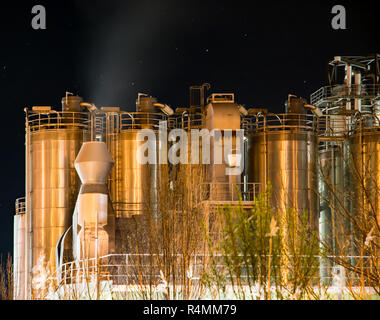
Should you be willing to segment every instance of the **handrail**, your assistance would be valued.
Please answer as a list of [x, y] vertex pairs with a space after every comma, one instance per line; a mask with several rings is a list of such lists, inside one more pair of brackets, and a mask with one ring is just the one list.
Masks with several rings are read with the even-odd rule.
[[15, 213], [16, 215], [25, 214], [26, 210], [26, 202], [25, 197], [21, 197], [21, 198], [16, 199], [15, 204]]
[[187, 110], [185, 116], [182, 114], [177, 114], [173, 115], [172, 120], [172, 127], [170, 128], [178, 128], [186, 130], [195, 129], [204, 127], [205, 117], [204, 119], [204, 114], [200, 113], [188, 113]]
[[261, 183], [229, 183], [213, 182], [211, 183], [202, 183], [199, 190], [199, 194], [198, 198], [201, 201], [220, 201], [224, 202], [235, 201], [250, 201], [252, 202], [261, 191]]
[[69, 128], [87, 130], [89, 130], [91, 126], [90, 113], [86, 112], [57, 111], [53, 110], [46, 112], [37, 112], [29, 110], [27, 114], [27, 119], [28, 129], [32, 132], [43, 130], [68, 129]]
[[368, 99], [374, 98], [380, 96], [380, 85], [370, 84], [354, 84], [349, 86], [345, 84], [338, 85], [330, 86], [325, 86], [312, 93], [310, 97], [310, 101], [312, 105], [320, 105], [326, 99], [333, 99], [346, 97], [353, 98], [362, 98], [364, 97]]
[[167, 121], [168, 117], [165, 114], [161, 113], [134, 112], [133, 112], [120, 112], [119, 117], [119, 127], [121, 132], [128, 130], [134, 129], [138, 130], [139, 129], [149, 128], [154, 130], [158, 130], [160, 122]]
[[263, 115], [259, 117], [255, 115], [246, 116], [246, 120], [243, 124], [243, 129], [249, 133], [258, 133], [276, 131], [288, 131], [290, 130], [300, 132], [317, 132], [318, 124], [318, 119], [316, 116], [309, 114], [301, 114], [286, 113], [282, 114], [269, 114]]
[[[122, 283], [127, 284], [141, 283], [141, 280], [147, 278], [148, 281], [155, 279], [159, 282], [161, 278], [159, 266], [156, 259], [166, 257], [163, 253], [153, 254], [146, 253], [134, 254], [109, 254], [98, 258], [98, 261], [94, 258], [72, 261], [62, 264], [48, 280], [58, 281], [58, 286], [89, 281], [97, 276], [99, 280], [113, 280], [114, 284]], [[172, 253], [171, 258], [177, 260], [175, 262], [177, 266], [184, 265], [192, 269], [192, 280], [199, 280], [203, 272], [211, 255], [206, 253], [200, 253], [194, 254], [189, 258], [184, 259], [184, 255]], [[360, 265], [354, 267], [366, 270], [372, 268], [370, 260], [374, 257], [366, 256], [325, 256], [315, 255], [314, 258], [319, 259], [327, 258], [331, 261], [340, 261], [346, 259], [353, 259], [360, 261]], [[214, 253], [212, 257], [221, 260], [216, 266], [222, 273], [224, 269], [223, 260], [226, 255], [219, 253]], [[178, 268], [179, 274], [175, 276], [178, 280], [181, 276], [181, 272], [182, 268]], [[249, 276], [248, 273], [244, 273], [242, 277]], [[291, 258], [293, 255], [283, 255]], [[267, 258], [268, 255], [261, 255]], [[332, 271], [332, 266], [328, 268]], [[366, 261], [365, 265], [361, 264]], [[332, 274], [329, 278], [333, 278]], [[254, 255], [259, 257], [259, 254]]]

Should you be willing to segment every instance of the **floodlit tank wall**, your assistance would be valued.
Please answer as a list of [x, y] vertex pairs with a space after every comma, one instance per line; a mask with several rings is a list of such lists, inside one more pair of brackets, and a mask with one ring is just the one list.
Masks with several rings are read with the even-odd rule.
[[[345, 160], [345, 146], [343, 142], [338, 144], [328, 145], [323, 146], [319, 152], [319, 181], [320, 203], [320, 208], [319, 229], [321, 241], [335, 252], [343, 242], [350, 230], [349, 223], [343, 218], [341, 205], [345, 203], [345, 199], [348, 193], [349, 189], [345, 188], [347, 168]], [[320, 274], [322, 278], [328, 280], [331, 274], [332, 262], [325, 258], [321, 263], [321, 270]], [[343, 226], [348, 223], [344, 228], [336, 228], [337, 225]]]
[[[378, 116], [379, 96], [380, 91], [379, 82], [379, 54], [364, 56], [335, 56], [333, 60], [328, 62], [328, 85], [319, 89], [311, 95], [310, 99], [312, 104], [323, 110], [323, 115], [319, 124], [320, 156], [321, 169], [319, 182], [321, 195], [320, 214], [320, 237], [331, 249], [330, 254], [345, 255], [350, 256], [351, 263], [355, 265], [358, 261], [355, 257], [361, 255], [360, 249], [354, 247], [358, 242], [358, 221], [368, 219], [368, 212], [374, 212], [379, 217], [378, 149], [377, 132], [380, 125]], [[326, 261], [322, 261], [320, 275], [324, 278], [329, 276], [331, 264]], [[366, 225], [371, 229], [372, 225]]]
[[[201, 101], [198, 105], [192, 104], [187, 108], [177, 108], [175, 113], [170, 120], [170, 128], [181, 129], [185, 131], [188, 144], [187, 155], [187, 163], [183, 164], [173, 165], [169, 164], [171, 173], [170, 179], [175, 181], [178, 184], [183, 184], [179, 187], [184, 195], [189, 196], [188, 200], [194, 203], [198, 203], [206, 198], [207, 198], [208, 192], [206, 184], [207, 165], [202, 163], [202, 151], [203, 145], [209, 145], [209, 139], [202, 131], [205, 127], [205, 113], [203, 99], [201, 97]], [[175, 141], [168, 141], [168, 150], [174, 145]], [[194, 149], [197, 143], [199, 148]], [[197, 135], [191, 133], [197, 131]], [[190, 103], [194, 102], [191, 98]]]
[[158, 136], [159, 122], [167, 120], [165, 115], [156, 110], [152, 110], [153, 112], [132, 112], [130, 113], [122, 112], [117, 115], [118, 126], [107, 134], [109, 141], [108, 145], [111, 155], [115, 162], [109, 181], [110, 185], [110, 194], [117, 217], [129, 217], [142, 214], [148, 210], [154, 210], [157, 206], [157, 183], [160, 173], [160, 168], [168, 167], [157, 164], [142, 164], [139, 152], [138, 151], [145, 142], [138, 139], [138, 134], [141, 129], [152, 129], [155, 135], [156, 143], [151, 145], [155, 148], [152, 150], [157, 163], [159, 159], [158, 148]]
[[28, 244], [27, 256], [28, 262], [28, 272], [33, 274], [33, 269], [39, 262], [39, 258], [44, 257], [52, 274], [55, 270], [55, 250], [58, 239], [70, 226], [80, 182], [74, 167], [74, 161], [83, 141], [88, 139], [88, 113], [66, 111], [62, 112], [47, 111], [45, 112], [27, 112], [27, 134], [26, 150], [27, 163], [26, 204]]
[[130, 217], [133, 215], [138, 215], [143, 214], [144, 210], [152, 209], [150, 205], [155, 206], [156, 202], [158, 166], [153, 164], [141, 164], [138, 155], [138, 151], [145, 141], [138, 141], [137, 137], [139, 130], [131, 129], [126, 130], [122, 129], [118, 136], [116, 150], [111, 150], [112, 155], [116, 161], [114, 170], [111, 179], [115, 179], [112, 183], [112, 192], [111, 196], [118, 216]]
[[247, 157], [247, 173], [249, 182], [258, 182], [264, 185], [270, 183], [272, 192], [271, 203], [278, 212], [283, 213], [292, 208], [301, 213], [308, 212], [310, 222], [316, 229], [318, 224], [318, 211], [317, 156], [316, 120], [314, 116], [303, 114], [286, 114], [266, 115], [260, 114], [253, 117], [251, 124], [247, 131], [248, 144]]
[[[352, 213], [356, 216], [362, 214], [366, 215], [367, 217], [373, 214], [376, 216], [377, 221], [380, 221], [380, 133], [378, 130], [380, 123], [375, 126], [367, 127], [365, 124], [359, 129], [354, 132], [349, 139], [348, 143], [349, 147], [349, 151], [347, 155], [351, 160], [352, 165], [351, 176], [351, 189], [354, 196], [352, 199]], [[353, 252], [356, 254], [361, 254], [357, 252]]]
[[[131, 237], [135, 234], [137, 229], [144, 225], [145, 220], [149, 216], [155, 220], [160, 219], [159, 204], [159, 185], [162, 177], [168, 169], [168, 164], [159, 164], [159, 126], [161, 121], [167, 121], [167, 116], [153, 105], [158, 103], [154, 98], [144, 95], [137, 100], [137, 112], [119, 112], [109, 116], [107, 123], [112, 125], [107, 130], [107, 145], [115, 164], [110, 174], [109, 183], [110, 196], [116, 217], [116, 251], [121, 252], [127, 252], [135, 249], [134, 241]], [[142, 163], [140, 149], [146, 141], [139, 141], [139, 133], [141, 129], [150, 129], [156, 141], [151, 144], [153, 153], [156, 163]], [[140, 230], [141, 237], [145, 231]]]

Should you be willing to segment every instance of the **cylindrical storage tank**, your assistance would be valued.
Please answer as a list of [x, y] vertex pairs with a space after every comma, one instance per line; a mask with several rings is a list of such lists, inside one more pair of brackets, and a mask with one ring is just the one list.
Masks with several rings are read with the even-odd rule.
[[[157, 190], [158, 168], [158, 164], [142, 164], [138, 154], [139, 147], [145, 143], [137, 140], [138, 130], [122, 130], [118, 136], [115, 150], [110, 149], [113, 160], [115, 158], [115, 165], [111, 175], [111, 188], [110, 186], [111, 197], [117, 216], [124, 216], [129, 217], [133, 215], [138, 215], [148, 210], [153, 210], [157, 203]], [[158, 153], [157, 147], [153, 152]]]
[[[142, 112], [132, 113], [120, 112], [118, 116], [116, 128], [108, 133], [108, 148], [114, 161], [114, 166], [110, 173], [109, 184], [110, 195], [116, 216], [127, 218], [149, 212], [153, 215], [157, 214], [158, 197], [157, 190], [162, 172], [168, 169], [167, 163], [159, 164], [159, 126], [161, 121], [166, 121], [166, 115], [158, 113], [148, 113]], [[139, 134], [141, 129], [150, 130], [149, 140], [151, 147], [149, 151], [151, 159], [155, 158], [155, 163], [143, 163], [143, 156], [148, 157], [148, 150], [142, 156], [138, 150], [148, 141], [139, 141]], [[167, 139], [167, 130], [163, 124], [161, 130], [164, 135], [163, 139]], [[143, 121], [149, 118], [149, 126]], [[162, 145], [161, 151], [166, 146]]]
[[25, 237], [25, 198], [21, 198], [16, 200], [16, 214], [14, 217], [14, 242], [13, 265], [14, 287], [13, 298], [16, 300], [23, 300], [26, 298], [25, 295]]
[[[380, 132], [375, 130], [379, 128], [365, 128], [367, 130], [359, 131], [349, 138], [349, 150], [346, 156], [353, 160], [350, 172], [350, 178], [353, 197], [352, 200], [352, 214], [355, 220], [359, 222], [363, 227], [367, 223], [375, 223], [373, 214], [377, 217], [377, 221], [380, 221]], [[352, 252], [356, 255], [360, 254], [357, 249]], [[353, 230], [353, 235], [355, 234], [355, 230]], [[369, 229], [373, 228], [370, 225]], [[376, 245], [380, 245], [380, 242]]]
[[[72, 217], [79, 188], [80, 182], [74, 166], [74, 162], [83, 141], [88, 140], [88, 132], [85, 122], [88, 114], [72, 113], [55, 113], [45, 115], [45, 121], [41, 121], [41, 116], [32, 113], [28, 115], [27, 140], [27, 188], [27, 214], [31, 213], [31, 220], [26, 222], [32, 233], [28, 252], [29, 268], [35, 267], [38, 263], [40, 257], [44, 256], [49, 265], [51, 274], [55, 271], [55, 249], [58, 239], [72, 224]], [[70, 118], [72, 122], [66, 121]]]
[[[210, 136], [207, 131], [202, 131], [205, 127], [204, 114], [200, 113], [192, 113], [188, 108], [185, 112], [175, 114], [175, 128], [183, 130], [186, 132], [186, 137], [188, 145], [187, 152], [187, 164], [179, 164], [175, 165], [171, 164], [170, 171], [171, 184], [176, 185], [176, 188], [187, 202], [182, 205], [193, 205], [203, 200], [209, 199], [210, 195], [210, 185], [206, 184], [207, 170], [208, 165], [206, 160], [211, 156], [206, 154], [208, 149], [210, 152]], [[169, 151], [177, 141], [170, 141], [168, 147]], [[204, 156], [202, 150], [206, 149]]]
[[[310, 128], [292, 125], [289, 128], [276, 122], [272, 127], [265, 117], [265, 128], [260, 126], [248, 133], [247, 168], [248, 181], [265, 185], [270, 181], [272, 194], [271, 201], [272, 206], [281, 214], [290, 209], [294, 209], [300, 213], [307, 211], [309, 215], [309, 220], [312, 225], [317, 230], [318, 223], [317, 170], [316, 166], [317, 138], [313, 130], [311, 118]], [[281, 115], [275, 117], [280, 119]]]
[[[116, 252], [134, 252], [136, 248], [136, 243], [141, 244], [139, 251], [147, 250], [145, 244], [146, 239], [145, 230], [146, 223], [152, 219], [157, 222], [161, 217], [159, 198], [166, 197], [166, 194], [159, 194], [159, 187], [163, 178], [168, 172], [168, 163], [159, 164], [159, 150], [164, 154], [166, 149], [163, 143], [159, 149], [159, 123], [166, 120], [165, 114], [140, 112], [133, 113], [121, 112], [111, 121], [115, 122], [115, 127], [107, 132], [107, 146], [114, 161], [114, 165], [109, 178], [109, 190], [113, 208], [116, 217], [115, 224]], [[155, 159], [156, 163], [142, 163], [140, 149], [148, 140], [141, 141], [142, 137], [138, 135], [142, 129], [151, 130], [149, 134], [151, 144], [150, 155]], [[162, 124], [161, 130], [164, 135], [163, 139], [167, 141], [167, 128]], [[149, 118], [149, 126], [145, 120]]]
[[[341, 245], [344, 238], [344, 232], [341, 228], [344, 222], [342, 213], [344, 209], [341, 205], [344, 204], [345, 181], [344, 176], [345, 172], [344, 149], [342, 144], [336, 145], [327, 145], [319, 151], [319, 182], [320, 204], [319, 230], [320, 238], [324, 246], [333, 254], [338, 254], [337, 249]], [[320, 274], [323, 281], [329, 281], [331, 274], [331, 268], [333, 265], [331, 261], [327, 259], [322, 259], [321, 263]]]

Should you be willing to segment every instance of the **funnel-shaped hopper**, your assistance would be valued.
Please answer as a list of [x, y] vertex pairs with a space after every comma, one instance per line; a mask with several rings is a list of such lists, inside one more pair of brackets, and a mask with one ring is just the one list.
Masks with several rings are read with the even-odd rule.
[[84, 184], [106, 184], [108, 175], [113, 166], [113, 161], [105, 143], [96, 141], [92, 141], [83, 143], [75, 161], [75, 167], [78, 174], [83, 185]]

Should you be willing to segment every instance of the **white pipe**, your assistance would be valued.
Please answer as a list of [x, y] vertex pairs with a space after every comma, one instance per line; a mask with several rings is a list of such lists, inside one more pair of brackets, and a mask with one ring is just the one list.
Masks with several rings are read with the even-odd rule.
[[[346, 65], [345, 69], [346, 73], [345, 78], [345, 83], [347, 87], [347, 94], [349, 95], [351, 94], [352, 76], [352, 66], [350, 65]], [[346, 110], [351, 110], [351, 103], [350, 99], [347, 99], [346, 106]]]
[[323, 114], [321, 110], [317, 107], [313, 105], [307, 104], [306, 105], [305, 103], [304, 108], [306, 108], [310, 109], [315, 116], [319, 117], [323, 116]]
[[173, 109], [167, 105], [165, 104], [157, 103], [153, 103], [153, 107], [154, 106], [158, 108], [167, 115], [173, 115], [174, 113]]
[[242, 105], [238, 105], [238, 109], [241, 115], [242, 114], [243, 116], [247, 116], [248, 114], [248, 112], [246, 108]]
[[[355, 72], [355, 94], [356, 96], [360, 96], [361, 94], [361, 73], [359, 72]], [[363, 111], [361, 109], [361, 100], [360, 98], [356, 98], [355, 101], [355, 110], [359, 111]]]
[[90, 111], [93, 111], [98, 110], [94, 103], [81, 102], [80, 105], [80, 106], [85, 107]]

